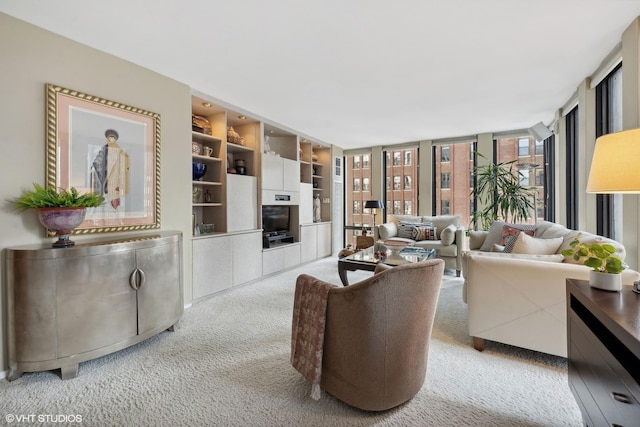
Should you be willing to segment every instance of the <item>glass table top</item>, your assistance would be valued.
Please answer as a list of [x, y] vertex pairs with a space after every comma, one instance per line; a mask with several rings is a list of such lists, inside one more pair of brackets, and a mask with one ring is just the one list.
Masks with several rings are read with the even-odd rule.
[[395, 266], [410, 263], [420, 262], [426, 259], [434, 258], [436, 255], [436, 249], [428, 249], [412, 246], [408, 246], [400, 251], [396, 256], [389, 251], [386, 256], [374, 251], [373, 245], [372, 247], [362, 250], [344, 258], [344, 260], [351, 261], [371, 263], [382, 263]]

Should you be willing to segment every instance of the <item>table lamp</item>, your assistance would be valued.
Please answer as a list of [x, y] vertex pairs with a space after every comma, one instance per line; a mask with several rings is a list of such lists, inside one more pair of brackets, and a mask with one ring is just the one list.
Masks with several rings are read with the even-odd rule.
[[384, 209], [384, 206], [382, 202], [378, 200], [367, 200], [365, 203], [364, 208], [367, 209], [371, 209], [371, 210], [373, 217], [373, 227], [375, 227], [376, 223], [376, 210], [379, 209]]
[[[609, 194], [640, 194], [640, 174], [637, 169], [640, 159], [640, 128], [608, 134], [597, 138], [593, 155], [586, 191], [590, 193]], [[633, 288], [634, 292], [640, 293], [640, 283], [636, 282]]]

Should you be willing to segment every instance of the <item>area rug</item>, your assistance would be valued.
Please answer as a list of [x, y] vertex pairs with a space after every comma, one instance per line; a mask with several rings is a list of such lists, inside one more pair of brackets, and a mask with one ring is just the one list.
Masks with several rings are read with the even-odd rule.
[[[339, 284], [336, 258], [327, 258], [222, 293], [196, 303], [184, 313], [181, 329], [176, 332], [164, 332], [144, 342], [111, 355], [80, 364], [78, 378], [62, 381], [58, 372], [27, 373], [14, 382], [0, 381], [0, 425], [19, 425], [12, 416], [29, 415], [49, 416], [34, 419], [33, 425], [72, 425], [50, 417], [62, 414], [68, 422], [79, 416], [85, 426], [472, 426], [581, 426], [579, 410], [567, 384], [566, 359], [489, 342], [484, 352], [474, 351], [466, 331], [466, 306], [461, 299], [461, 280], [448, 273], [444, 278], [432, 337], [426, 382], [415, 398], [396, 408], [380, 413], [362, 411], [351, 407], [323, 392], [319, 401], [310, 398], [308, 385], [289, 363], [291, 320], [295, 278], [303, 272]], [[351, 284], [371, 273], [354, 271], [350, 277]]]

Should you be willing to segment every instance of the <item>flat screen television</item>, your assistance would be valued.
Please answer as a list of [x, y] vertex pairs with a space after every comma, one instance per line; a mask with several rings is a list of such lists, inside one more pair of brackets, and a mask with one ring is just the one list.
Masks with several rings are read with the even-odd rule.
[[290, 220], [290, 206], [270, 205], [262, 206], [262, 224], [264, 233], [282, 233], [289, 232]]

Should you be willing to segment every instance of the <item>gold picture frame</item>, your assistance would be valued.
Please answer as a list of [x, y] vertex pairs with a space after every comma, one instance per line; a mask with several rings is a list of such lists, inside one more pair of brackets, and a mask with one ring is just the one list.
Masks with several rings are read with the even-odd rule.
[[80, 234], [156, 229], [160, 227], [160, 115], [152, 112], [52, 84], [46, 84], [46, 99], [47, 141], [46, 166], [47, 186], [59, 188], [75, 188], [80, 192], [98, 192], [106, 198], [103, 205], [96, 208], [88, 208], [85, 220], [73, 233]]

